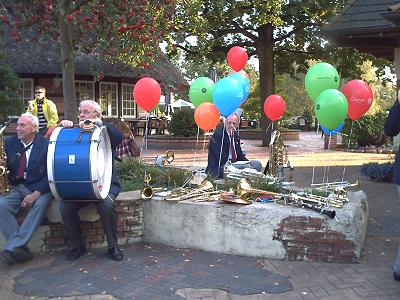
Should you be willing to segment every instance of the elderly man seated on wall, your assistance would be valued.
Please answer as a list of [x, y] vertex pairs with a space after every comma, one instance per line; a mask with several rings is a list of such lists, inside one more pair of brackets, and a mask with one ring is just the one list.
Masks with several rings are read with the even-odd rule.
[[[241, 148], [241, 142], [238, 134], [238, 130], [240, 119], [241, 110], [237, 109], [234, 113], [227, 117], [224, 123], [218, 125], [211, 138], [208, 149], [208, 164], [206, 170], [207, 174], [215, 177], [222, 178], [224, 173], [224, 167], [229, 161], [238, 167], [250, 165], [251, 167], [260, 172], [262, 168], [261, 162], [257, 160], [248, 160], [243, 152]], [[241, 164], [240, 162], [245, 162], [249, 162]]]

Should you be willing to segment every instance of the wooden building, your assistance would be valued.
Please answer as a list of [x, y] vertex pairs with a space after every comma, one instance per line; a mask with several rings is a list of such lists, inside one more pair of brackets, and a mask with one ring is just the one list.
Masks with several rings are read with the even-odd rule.
[[385, 58], [395, 63], [396, 73], [399, 87], [400, 69], [400, 1], [390, 0], [351, 0], [348, 3], [337, 16], [332, 19], [322, 30], [322, 34], [339, 46], [344, 47], [349, 47], [357, 49], [361, 52], [370, 53], [377, 57]]
[[[75, 85], [77, 100], [93, 99], [100, 103], [105, 116], [116, 117], [122, 117], [127, 120], [140, 117], [144, 112], [135, 103], [133, 97], [133, 86], [142, 76], [151, 76], [159, 82], [162, 88], [162, 97], [166, 98], [167, 102], [173, 92], [188, 89], [189, 85], [179, 70], [169, 61], [165, 58], [160, 58], [147, 69], [138, 70], [129, 65], [122, 63], [115, 63], [107, 60], [102, 57], [91, 54], [85, 54], [77, 51], [75, 59]], [[56, 104], [61, 118], [64, 112], [62, 81], [60, 62], [59, 45], [56, 41], [43, 39], [37, 42], [32, 42], [28, 38], [17, 43], [9, 40], [3, 40], [0, 48], [1, 58], [0, 62], [9, 65], [22, 79], [22, 97], [24, 101], [33, 99], [35, 86], [40, 85], [45, 87], [47, 91], [47, 98], [53, 100]]]

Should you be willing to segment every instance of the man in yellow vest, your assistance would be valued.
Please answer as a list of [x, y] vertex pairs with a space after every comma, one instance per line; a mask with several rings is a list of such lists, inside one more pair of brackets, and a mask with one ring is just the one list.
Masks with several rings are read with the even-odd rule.
[[56, 126], [58, 123], [58, 115], [56, 105], [50, 100], [45, 97], [46, 91], [44, 87], [40, 86], [35, 86], [35, 99], [29, 102], [28, 110], [27, 111], [32, 113], [33, 115], [38, 117], [39, 121], [39, 133], [44, 135], [51, 126]]

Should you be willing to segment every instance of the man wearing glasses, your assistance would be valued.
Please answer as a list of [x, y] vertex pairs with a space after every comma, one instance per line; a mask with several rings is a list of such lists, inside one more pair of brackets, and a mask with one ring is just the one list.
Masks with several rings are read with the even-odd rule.
[[[222, 178], [224, 173], [224, 166], [229, 161], [233, 163], [240, 161], [248, 161], [241, 148], [241, 142], [238, 134], [239, 120], [239, 114], [236, 112], [227, 117], [224, 123], [224, 126], [221, 124], [217, 127], [210, 140], [208, 151], [208, 164], [206, 170], [207, 174], [215, 177]], [[262, 165], [260, 161], [256, 160], [252, 160], [248, 162], [250, 166], [258, 171], [261, 171]]]
[[35, 89], [35, 99], [29, 102], [28, 111], [32, 113], [33, 115], [38, 117], [39, 121], [39, 133], [43, 135], [46, 134], [47, 130], [52, 126], [56, 126], [58, 122], [58, 115], [56, 105], [50, 100], [45, 97], [46, 92], [45, 88], [41, 86], [37, 86]]

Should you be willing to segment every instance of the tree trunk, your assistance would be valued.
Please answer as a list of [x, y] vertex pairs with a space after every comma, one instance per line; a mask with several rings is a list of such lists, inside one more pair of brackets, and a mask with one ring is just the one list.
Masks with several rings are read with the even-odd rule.
[[77, 120], [77, 104], [75, 91], [74, 51], [72, 37], [72, 31], [71, 24], [66, 19], [65, 17], [71, 9], [72, 0], [62, 0], [57, 10], [57, 20], [60, 37], [60, 49], [61, 65], [63, 84], [64, 110], [64, 119], [75, 121]]
[[268, 146], [270, 141], [271, 135], [271, 131], [270, 120], [265, 116], [263, 107], [265, 99], [270, 95], [274, 93], [275, 80], [274, 73], [274, 57], [273, 48], [274, 44], [273, 33], [273, 27], [271, 24], [261, 25], [258, 29], [259, 39], [257, 47], [257, 52], [259, 60], [260, 88], [260, 110], [261, 112], [260, 125], [262, 132], [262, 146]]

